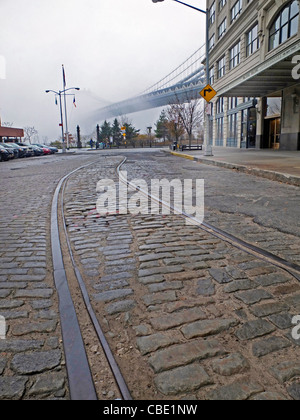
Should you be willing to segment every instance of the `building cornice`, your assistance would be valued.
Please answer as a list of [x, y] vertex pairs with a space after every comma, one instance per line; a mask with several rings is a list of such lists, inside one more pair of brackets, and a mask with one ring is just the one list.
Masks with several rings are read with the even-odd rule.
[[222, 96], [227, 94], [228, 92], [254, 78], [265, 72], [270, 69], [277, 64], [296, 54], [300, 51], [300, 39], [293, 41], [293, 43], [278, 51], [264, 61], [239, 77], [238, 77], [233, 81], [222, 88], [218, 90], [218, 96]]

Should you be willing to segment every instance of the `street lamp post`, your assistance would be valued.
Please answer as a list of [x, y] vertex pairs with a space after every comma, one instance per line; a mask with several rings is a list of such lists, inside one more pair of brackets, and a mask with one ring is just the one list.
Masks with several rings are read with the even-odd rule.
[[[206, 78], [207, 86], [210, 82], [209, 77], [209, 12], [208, 8], [204, 10], [198, 8], [183, 2], [179, 0], [172, 0], [174, 1], [188, 7], [205, 14], [206, 16]], [[204, 152], [205, 156], [212, 156], [212, 149], [210, 145], [209, 144], [209, 116], [207, 112], [206, 114], [206, 133], [205, 146], [205, 150]], [[163, 2], [165, 0], [152, 0], [153, 3]]]
[[152, 140], [151, 133], [152, 127], [147, 127], [147, 129], [149, 134], [149, 138], [150, 148], [152, 148]]
[[76, 88], [72, 87], [74, 88], [65, 89], [61, 91], [47, 90], [44, 92], [49, 93], [51, 92], [59, 96], [60, 110], [61, 123], [60, 124], [62, 131], [63, 152], [64, 153], [66, 153], [66, 148], [64, 136], [64, 131], [63, 116], [62, 101], [61, 97], [63, 94], [65, 95], [67, 91], [72, 90], [80, 90], [80, 88]]

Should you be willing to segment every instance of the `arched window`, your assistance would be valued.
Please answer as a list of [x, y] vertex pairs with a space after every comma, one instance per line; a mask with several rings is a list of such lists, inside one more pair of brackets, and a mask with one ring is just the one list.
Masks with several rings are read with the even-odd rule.
[[269, 43], [269, 51], [275, 48], [297, 33], [298, 32], [299, 12], [299, 8], [297, 0], [294, 0], [284, 7], [281, 11], [276, 17], [273, 23], [270, 28]]

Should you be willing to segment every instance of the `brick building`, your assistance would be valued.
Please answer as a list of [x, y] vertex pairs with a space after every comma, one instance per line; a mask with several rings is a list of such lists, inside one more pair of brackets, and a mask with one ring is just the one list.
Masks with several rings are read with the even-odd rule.
[[11, 142], [16, 141], [20, 142], [24, 136], [24, 131], [23, 129], [7, 127], [3, 127], [1, 124], [1, 119], [0, 122], [0, 143], [5, 142]]

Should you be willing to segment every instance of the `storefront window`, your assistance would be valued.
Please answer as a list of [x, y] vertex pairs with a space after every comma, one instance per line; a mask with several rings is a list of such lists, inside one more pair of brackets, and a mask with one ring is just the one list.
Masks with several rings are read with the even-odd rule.
[[217, 118], [217, 129], [216, 146], [223, 146], [224, 144], [223, 135], [224, 137], [224, 117], [219, 117], [221, 118]]
[[239, 114], [235, 113], [228, 116], [228, 130], [227, 143], [227, 147], [237, 147], [237, 129], [238, 119], [238, 115]]

